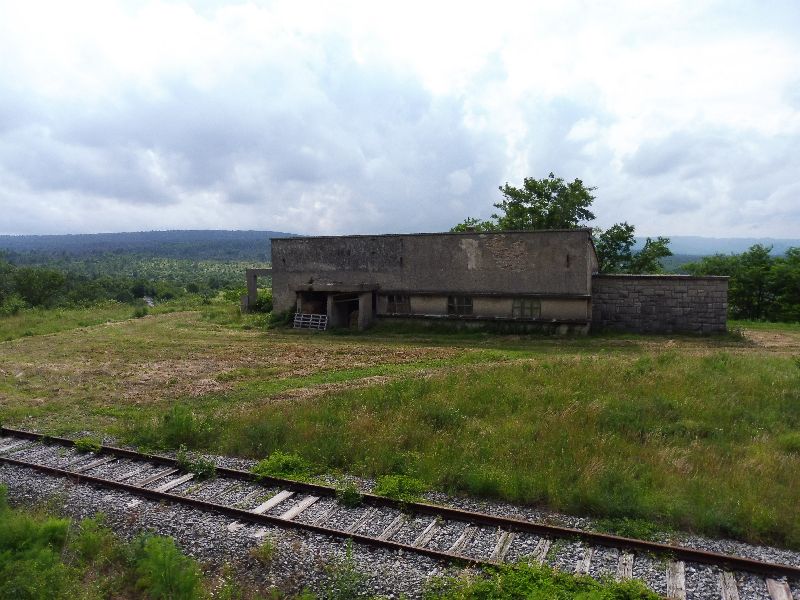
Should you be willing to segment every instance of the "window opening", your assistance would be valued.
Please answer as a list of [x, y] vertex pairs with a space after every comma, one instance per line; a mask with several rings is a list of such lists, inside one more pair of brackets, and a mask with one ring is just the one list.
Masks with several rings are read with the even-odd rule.
[[512, 306], [512, 318], [539, 318], [541, 314], [541, 302], [539, 299], [531, 298], [514, 298]]
[[473, 304], [472, 297], [468, 296], [448, 296], [448, 315], [473, 315]]
[[387, 295], [387, 313], [392, 314], [410, 314], [410, 299], [408, 295]]

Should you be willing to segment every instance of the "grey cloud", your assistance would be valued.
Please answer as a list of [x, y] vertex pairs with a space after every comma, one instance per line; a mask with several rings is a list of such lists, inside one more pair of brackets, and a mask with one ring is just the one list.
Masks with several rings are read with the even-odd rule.
[[[482, 194], [500, 178], [500, 140], [470, 132], [463, 126], [463, 105], [459, 99], [434, 99], [413, 76], [378, 64], [354, 62], [346, 46], [335, 41], [327, 45], [323, 65], [310, 65], [303, 59], [262, 63], [253, 72], [232, 74], [212, 89], [201, 91], [183, 78], [163, 82], [159, 96], [144, 95], [134, 88], [120, 90], [117, 97], [105, 104], [69, 104], [28, 116], [28, 126], [0, 139], [0, 165], [33, 190], [73, 192], [113, 198], [132, 204], [169, 204], [183, 192], [213, 191], [234, 204], [263, 204], [265, 212], [278, 211], [302, 190], [346, 190], [356, 211], [368, 204], [378, 220], [368, 226], [391, 230], [402, 221], [415, 228], [431, 228], [431, 222], [452, 225], [453, 217], [442, 214], [441, 204], [425, 205], [425, 199], [435, 196], [451, 171], [484, 163], [480, 173], [472, 173], [472, 194]], [[499, 158], [485, 160], [490, 152]]]

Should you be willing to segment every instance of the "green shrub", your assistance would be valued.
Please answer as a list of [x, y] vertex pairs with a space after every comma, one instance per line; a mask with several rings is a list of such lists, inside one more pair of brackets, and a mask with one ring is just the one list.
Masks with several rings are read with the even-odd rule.
[[201, 480], [211, 479], [216, 477], [216, 466], [214, 462], [208, 459], [193, 454], [188, 451], [185, 445], [181, 445], [177, 453], [176, 459], [178, 466], [182, 469], [195, 475], [196, 479]]
[[104, 516], [100, 514], [93, 518], [85, 519], [78, 525], [76, 533], [73, 537], [70, 544], [74, 555], [83, 564], [98, 562], [108, 562], [116, 556], [118, 543], [112, 531], [104, 523]]
[[423, 482], [416, 478], [404, 475], [386, 475], [378, 478], [374, 491], [376, 495], [384, 496], [405, 502], [413, 502], [419, 500], [421, 495], [425, 492], [427, 488]]
[[792, 454], [800, 454], [800, 432], [790, 432], [778, 436], [777, 440], [778, 444], [782, 451]]
[[595, 523], [595, 529], [599, 531], [636, 539], [645, 540], [657, 540], [661, 534], [670, 530], [645, 519], [624, 518], [599, 519]]
[[292, 323], [294, 318], [294, 310], [287, 310], [278, 313], [272, 312], [268, 315], [268, 319], [266, 323], [267, 328], [274, 328], [288, 325]]
[[611, 580], [599, 581], [589, 577], [580, 577], [545, 566], [519, 563], [514, 565], [509, 565], [488, 569], [485, 576], [435, 579], [429, 583], [424, 596], [425, 600], [515, 600], [519, 599], [542, 600], [572, 600], [578, 598], [582, 600], [658, 600], [658, 595], [647, 589], [643, 583], [637, 580], [617, 582]]
[[250, 307], [250, 311], [264, 313], [271, 313], [273, 309], [273, 298], [271, 290], [260, 290], [256, 302]]
[[38, 519], [29, 514], [9, 509], [6, 501], [7, 489], [0, 485], [0, 583], [0, 600], [24, 598], [35, 600], [75, 598], [80, 592], [78, 572], [61, 562], [61, 554], [67, 539], [69, 520], [49, 517]]
[[1, 301], [0, 306], [0, 317], [11, 316], [18, 314], [22, 310], [28, 306], [22, 298], [15, 294], [12, 294]]
[[80, 452], [84, 453], [93, 452], [95, 453], [100, 451], [101, 447], [101, 442], [94, 438], [88, 437], [85, 437], [74, 440], [74, 444], [75, 448]]
[[314, 470], [308, 461], [299, 455], [292, 453], [287, 453], [280, 451], [275, 451], [267, 458], [261, 461], [252, 468], [252, 472], [258, 477], [269, 477], [286, 478], [298, 480], [305, 480], [311, 478], [314, 474]]
[[148, 315], [149, 311], [147, 305], [142, 304], [136, 307], [133, 312], [132, 315], [133, 318], [142, 318]]
[[171, 538], [147, 535], [140, 540], [140, 549], [136, 558], [137, 587], [153, 600], [193, 600], [200, 596], [202, 579], [199, 567], [193, 559], [182, 554]]
[[269, 537], [265, 537], [261, 543], [261, 544], [250, 549], [250, 555], [263, 565], [269, 565], [275, 557], [276, 551], [276, 546], [274, 540]]
[[164, 449], [178, 448], [183, 445], [189, 448], [201, 448], [208, 447], [213, 437], [214, 429], [211, 417], [199, 417], [192, 412], [188, 406], [180, 404], [176, 404], [155, 420], [147, 419], [136, 421], [128, 433], [128, 441], [142, 448]]
[[337, 502], [341, 505], [346, 507], [353, 508], [361, 505], [363, 501], [363, 496], [357, 487], [351, 482], [337, 488], [336, 495]]

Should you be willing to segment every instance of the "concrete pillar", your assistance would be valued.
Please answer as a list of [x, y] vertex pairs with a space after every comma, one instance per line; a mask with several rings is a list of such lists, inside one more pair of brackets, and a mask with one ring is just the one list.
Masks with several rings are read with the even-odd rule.
[[257, 272], [253, 269], [247, 269], [246, 272], [247, 294], [248, 298], [248, 306], [254, 306], [258, 299], [257, 278], [258, 277]]
[[367, 292], [359, 294], [358, 330], [363, 330], [369, 327], [372, 323], [373, 319], [372, 292]]
[[326, 312], [328, 319], [328, 327], [337, 327], [341, 325], [337, 321], [337, 317], [335, 309], [334, 294], [327, 294], [326, 301]]

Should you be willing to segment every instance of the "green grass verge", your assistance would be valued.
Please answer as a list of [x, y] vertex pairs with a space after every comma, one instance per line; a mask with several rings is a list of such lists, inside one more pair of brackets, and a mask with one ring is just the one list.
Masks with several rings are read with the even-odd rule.
[[123, 542], [99, 519], [85, 519], [78, 523], [40, 512], [11, 509], [6, 503], [5, 488], [0, 488], [0, 598], [57, 599], [93, 599], [127, 597], [168, 598], [175, 600], [193, 600], [208, 597], [208, 587], [198, 563], [180, 552], [171, 538], [143, 535], [129, 543]]
[[216, 434], [211, 446], [220, 451], [260, 457], [278, 450], [295, 453], [314, 465], [371, 476], [398, 474], [412, 476], [435, 488], [546, 506], [558, 510], [610, 518], [641, 519], [668, 526], [800, 548], [800, 525], [791, 508], [800, 504], [800, 480], [792, 475], [800, 469], [797, 435], [800, 430], [800, 363], [787, 356], [754, 356], [716, 351], [702, 357], [667, 351], [634, 356], [577, 356], [495, 366], [428, 378], [414, 378], [375, 387], [351, 390], [315, 399], [248, 409], [217, 416]]
[[620, 582], [610, 580], [598, 581], [586, 576], [579, 577], [543, 566], [519, 563], [489, 570], [488, 576], [453, 578], [440, 579], [431, 585], [424, 596], [426, 600], [575, 600], [658, 600], [659, 596], [646, 588], [640, 581], [635, 580]]

